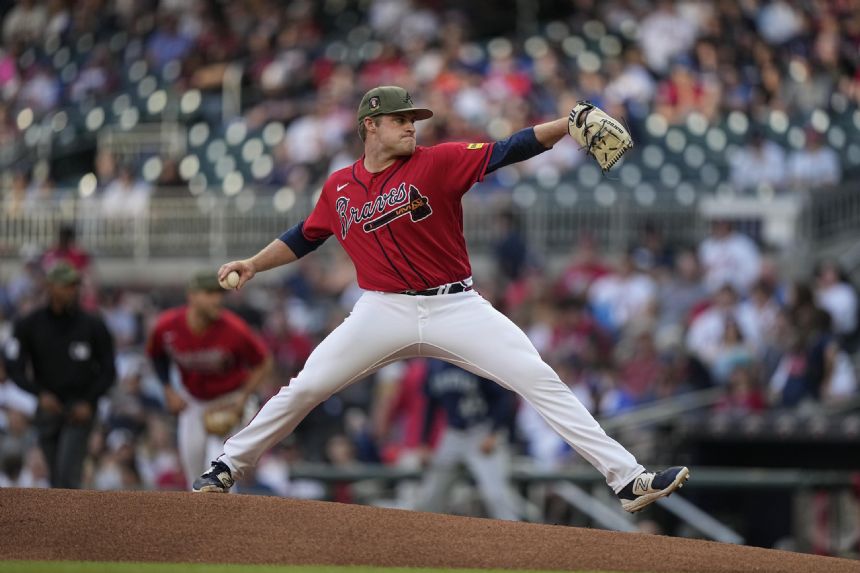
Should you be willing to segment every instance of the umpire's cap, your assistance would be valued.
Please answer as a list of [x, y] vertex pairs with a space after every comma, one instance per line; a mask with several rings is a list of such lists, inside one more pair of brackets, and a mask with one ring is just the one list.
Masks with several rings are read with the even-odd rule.
[[379, 115], [406, 112], [415, 112], [415, 120], [425, 120], [433, 116], [433, 112], [426, 108], [416, 108], [409, 93], [403, 88], [396, 86], [379, 86], [368, 91], [363, 97], [359, 106], [357, 116], [358, 123], [362, 122], [364, 118]]
[[52, 266], [47, 273], [47, 281], [52, 284], [63, 285], [76, 285], [80, 283], [81, 279], [80, 273], [72, 265], [67, 262], [61, 261]]
[[187, 289], [189, 291], [216, 291], [220, 292], [224, 290], [220, 285], [218, 279], [218, 275], [216, 271], [204, 270], [195, 273], [189, 281]]

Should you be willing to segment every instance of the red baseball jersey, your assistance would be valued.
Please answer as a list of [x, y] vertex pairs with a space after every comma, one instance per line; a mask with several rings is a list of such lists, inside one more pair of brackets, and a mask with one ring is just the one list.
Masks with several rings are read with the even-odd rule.
[[167, 355], [177, 366], [180, 372], [183, 385], [193, 397], [203, 400], [209, 400], [236, 390], [244, 383], [250, 370], [261, 363], [267, 355], [267, 350], [263, 341], [243, 320], [229, 310], [223, 310], [219, 318], [202, 333], [195, 333], [189, 328], [187, 318], [187, 305], [163, 312], [158, 319], [147, 344], [147, 354], [152, 358]]
[[371, 173], [364, 168], [363, 156], [351, 166], [334, 172], [325, 183], [319, 201], [303, 225], [304, 238], [316, 241], [335, 235], [355, 265], [359, 287], [368, 290], [390, 292], [424, 289], [462, 280], [472, 275], [464, 238], [461, 199], [473, 184], [483, 179], [493, 147], [493, 143], [444, 143], [430, 147], [417, 147], [412, 156], [400, 158], [380, 173]]

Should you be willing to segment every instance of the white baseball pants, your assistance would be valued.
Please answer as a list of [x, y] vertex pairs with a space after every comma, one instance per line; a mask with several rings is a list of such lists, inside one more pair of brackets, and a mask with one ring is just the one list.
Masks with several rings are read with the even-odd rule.
[[349, 317], [318, 345], [299, 374], [268, 401], [248, 425], [226, 441], [221, 459], [237, 477], [254, 465], [264, 452], [290, 434], [311, 410], [330, 396], [385, 365], [402, 359], [419, 356], [440, 358], [515, 391], [531, 404], [557, 433], [604, 476], [609, 486], [616, 492], [644, 470], [631, 453], [607, 435], [592, 416], [541, 357], [528, 338], [515, 324], [473, 290], [461, 293], [432, 296], [419, 296], [374, 292], [363, 293]]

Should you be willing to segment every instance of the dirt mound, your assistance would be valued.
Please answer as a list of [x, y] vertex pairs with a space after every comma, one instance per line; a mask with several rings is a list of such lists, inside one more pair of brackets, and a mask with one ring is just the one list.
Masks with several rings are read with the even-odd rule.
[[205, 495], [182, 493], [126, 492], [108, 493], [84, 491], [0, 489], [0, 559], [307, 564], [539, 569], [560, 570], [595, 569], [674, 572], [726, 572], [749, 571], [783, 573], [821, 571], [832, 573], [860, 571], [860, 562], [676, 538], [468, 518], [320, 502], [237, 495]]

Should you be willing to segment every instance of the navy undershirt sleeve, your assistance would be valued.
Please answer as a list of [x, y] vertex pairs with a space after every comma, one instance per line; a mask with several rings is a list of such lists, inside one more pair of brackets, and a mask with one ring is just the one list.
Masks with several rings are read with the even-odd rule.
[[282, 241], [293, 251], [298, 258], [302, 257], [316, 249], [324, 243], [325, 239], [315, 241], [311, 241], [305, 238], [303, 234], [304, 219], [297, 224], [283, 233], [279, 238]]
[[488, 173], [505, 166], [531, 158], [550, 149], [543, 146], [536, 138], [533, 127], [529, 127], [521, 130], [515, 133], [506, 139], [496, 142], [493, 149], [486, 171]]

